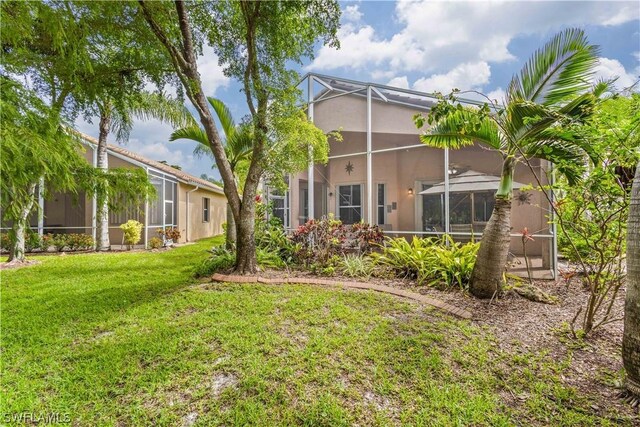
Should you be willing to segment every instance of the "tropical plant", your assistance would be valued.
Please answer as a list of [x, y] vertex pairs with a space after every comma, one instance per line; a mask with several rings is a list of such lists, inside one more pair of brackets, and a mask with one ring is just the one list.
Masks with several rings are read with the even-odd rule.
[[224, 271], [232, 268], [235, 262], [235, 254], [227, 249], [223, 246], [216, 246], [210, 251], [212, 255], [211, 257], [205, 260], [196, 267], [194, 273], [196, 277], [204, 277], [209, 276], [219, 271]]
[[573, 185], [579, 180], [585, 160], [591, 153], [587, 143], [568, 127], [589, 117], [600, 95], [606, 91], [608, 85], [602, 82], [591, 88], [590, 83], [597, 60], [598, 48], [588, 43], [583, 30], [569, 29], [556, 35], [542, 48], [535, 52], [517, 75], [513, 77], [507, 89], [503, 106], [493, 103], [486, 103], [480, 108], [464, 106], [452, 95], [443, 98], [433, 107], [426, 118], [421, 115], [415, 115], [416, 126], [420, 128], [427, 124], [432, 125], [419, 137], [423, 143], [435, 147], [456, 149], [479, 142], [499, 151], [503, 158], [501, 178], [492, 215], [485, 228], [470, 284], [470, 290], [476, 297], [489, 298], [501, 292], [510, 241], [512, 192], [514, 170], [518, 163], [528, 164], [530, 158], [540, 158], [553, 162], [557, 170]]
[[[225, 154], [238, 189], [242, 191], [251, 156], [253, 143], [251, 125], [244, 123], [237, 126], [228, 107], [221, 100], [208, 96], [207, 101], [216, 114], [225, 135], [224, 146]], [[205, 129], [195, 124], [175, 130], [170, 137], [170, 141], [181, 139], [188, 139], [199, 143], [193, 153], [214, 157]], [[228, 203], [227, 206], [227, 224], [225, 229], [226, 241], [226, 247], [231, 250], [234, 246], [236, 239], [236, 227], [233, 214]]]
[[427, 284], [432, 286], [449, 288], [456, 285], [463, 289], [467, 289], [480, 244], [472, 242], [467, 243], [455, 242], [451, 236], [446, 235], [441, 238], [433, 237], [423, 238], [414, 237], [410, 243], [404, 238], [387, 238], [381, 252], [370, 254], [376, 264], [394, 270], [399, 277], [415, 279], [419, 284]]
[[370, 257], [354, 254], [344, 254], [341, 260], [339, 267], [341, 273], [349, 277], [368, 279], [373, 275], [375, 269], [375, 265]]

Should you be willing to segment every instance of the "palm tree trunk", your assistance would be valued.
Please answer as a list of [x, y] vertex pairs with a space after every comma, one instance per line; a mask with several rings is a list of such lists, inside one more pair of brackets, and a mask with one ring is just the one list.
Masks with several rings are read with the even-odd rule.
[[631, 194], [627, 235], [627, 286], [625, 304], [624, 329], [622, 352], [624, 367], [626, 371], [626, 389], [640, 399], [640, 161], [637, 166]]
[[491, 298], [500, 293], [502, 289], [503, 277], [507, 262], [510, 243], [511, 219], [511, 199], [514, 165], [512, 160], [508, 158], [504, 160], [500, 185], [496, 197], [494, 209], [491, 217], [484, 230], [470, 282], [470, 292], [475, 296], [481, 298]]
[[12, 245], [9, 253], [8, 262], [21, 262], [25, 261], [25, 233], [28, 226], [28, 218], [34, 204], [36, 184], [32, 184], [29, 188], [29, 193], [30, 195], [29, 200], [20, 212], [20, 217], [13, 222], [12, 229]]
[[[109, 226], [108, 195], [106, 185], [100, 185], [96, 194], [96, 251], [110, 251]], [[108, 168], [107, 138], [110, 126], [110, 115], [107, 108], [102, 108], [99, 126], [99, 135], [97, 151], [97, 163], [96, 167], [106, 173]]]
[[237, 233], [235, 220], [230, 206], [227, 202], [226, 219], [227, 224], [226, 231], [226, 240], [225, 245], [228, 250], [233, 250], [235, 246], [236, 242], [236, 237]]

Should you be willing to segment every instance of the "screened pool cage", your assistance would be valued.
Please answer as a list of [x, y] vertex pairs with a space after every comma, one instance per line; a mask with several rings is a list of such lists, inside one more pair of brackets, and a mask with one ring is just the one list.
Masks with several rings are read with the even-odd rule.
[[[144, 226], [141, 240], [138, 245], [144, 247], [151, 238], [160, 236], [158, 232], [168, 227], [177, 227], [178, 182], [174, 177], [163, 172], [115, 153], [109, 153], [109, 165], [123, 166], [125, 162], [143, 168], [147, 173], [150, 181], [156, 191], [156, 199], [146, 200], [143, 196], [134, 206], [118, 211], [111, 211], [109, 215], [109, 235], [112, 246], [117, 247], [123, 244], [123, 236], [120, 225], [132, 219], [140, 222]], [[92, 235], [96, 239], [96, 202], [95, 197], [89, 197], [84, 193], [75, 194], [65, 193], [54, 193], [45, 199], [43, 190], [45, 184], [41, 183], [36, 189], [38, 196], [38, 206], [30, 218], [30, 226], [33, 231], [41, 235], [50, 233], [55, 234], [63, 234], [76, 233]], [[96, 164], [95, 151], [92, 147], [87, 147], [86, 159]], [[3, 221], [2, 232], [10, 230], [11, 224]]]
[[[331, 213], [345, 223], [365, 222], [379, 225], [387, 236], [436, 236], [449, 235], [456, 241], [479, 240], [492, 212], [502, 169], [502, 157], [498, 152], [480, 144], [456, 150], [430, 148], [421, 143], [413, 119], [414, 114], [427, 111], [434, 103], [434, 96], [426, 93], [316, 74], [309, 74], [304, 78], [308, 118], [325, 132], [340, 130], [343, 141], [330, 140], [329, 162], [325, 165], [310, 164], [307, 172], [288, 177], [288, 191], [281, 191], [265, 186], [266, 198], [273, 203], [273, 214], [279, 217], [286, 229], [294, 229], [311, 218], [320, 218]], [[526, 272], [523, 256], [525, 251], [537, 278], [555, 278], [557, 269], [557, 245], [547, 197], [552, 200], [553, 194], [544, 194], [538, 190], [538, 180], [544, 184], [550, 183], [553, 166], [544, 160], [532, 159], [530, 168], [519, 163], [514, 174], [514, 199], [512, 207], [511, 258], [511, 271], [517, 274]], [[522, 233], [525, 227], [534, 239], [523, 244]]]

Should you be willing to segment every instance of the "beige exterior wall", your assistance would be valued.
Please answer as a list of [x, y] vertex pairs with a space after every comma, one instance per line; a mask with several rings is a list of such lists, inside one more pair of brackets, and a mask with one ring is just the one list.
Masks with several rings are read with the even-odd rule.
[[[178, 227], [181, 233], [181, 242], [192, 241], [221, 234], [223, 233], [222, 225], [226, 220], [226, 197], [222, 194], [217, 193], [207, 190], [201, 188], [193, 191], [196, 187], [188, 184], [178, 183]], [[210, 198], [210, 219], [207, 223], [203, 221], [203, 198]]]
[[[427, 147], [421, 144], [412, 117], [418, 110], [399, 105], [374, 101], [372, 105], [372, 151], [399, 147], [401, 149], [372, 154], [373, 178], [373, 221], [377, 224], [377, 183], [385, 184], [385, 215], [383, 228], [389, 233], [396, 231], [424, 231], [422, 215], [423, 196], [419, 195], [423, 184], [436, 184], [443, 181], [445, 175], [444, 150]], [[366, 98], [348, 95], [317, 103], [314, 108], [314, 122], [325, 131], [342, 128], [343, 141], [330, 143], [330, 157], [366, 152]], [[361, 184], [362, 206], [362, 218], [366, 221], [368, 216], [367, 205], [366, 153], [352, 156], [331, 159], [327, 166], [315, 167], [316, 206], [318, 191], [324, 191], [327, 209], [324, 213], [332, 213], [338, 216], [337, 191], [340, 185]], [[537, 191], [528, 191], [529, 203], [521, 203], [515, 196], [512, 208], [512, 233], [519, 233], [525, 226], [533, 234], [550, 234], [547, 222], [548, 204], [543, 194]], [[500, 177], [502, 160], [500, 154], [495, 151], [478, 145], [458, 150], [449, 150], [449, 168], [460, 172], [471, 170]], [[300, 212], [302, 204], [300, 187], [305, 188], [307, 184], [307, 172], [296, 175], [291, 183], [291, 225], [295, 228], [304, 219]], [[538, 238], [527, 244], [527, 252], [532, 255], [549, 254], [551, 239]], [[536, 186], [535, 177], [525, 165], [518, 165], [514, 178], [519, 183]], [[513, 237], [510, 251], [516, 254], [522, 253], [521, 238]], [[451, 232], [471, 232], [471, 225], [452, 224]], [[533, 160], [534, 168], [546, 183], [542, 161]], [[482, 231], [485, 223], [473, 223], [474, 232]], [[348, 163], [352, 168], [351, 174], [346, 170]], [[316, 217], [321, 216], [316, 208]]]

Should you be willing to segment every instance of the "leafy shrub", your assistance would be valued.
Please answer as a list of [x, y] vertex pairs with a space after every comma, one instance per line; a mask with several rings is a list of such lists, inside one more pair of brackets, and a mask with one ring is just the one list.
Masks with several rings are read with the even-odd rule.
[[66, 242], [68, 247], [70, 251], [83, 250], [88, 250], [94, 248], [95, 242], [92, 236], [85, 234], [66, 234]]
[[281, 269], [287, 266], [286, 262], [281, 258], [280, 254], [276, 251], [271, 251], [261, 248], [257, 248], [257, 261], [259, 266], [268, 268]]
[[11, 239], [8, 233], [4, 233], [0, 234], [0, 249], [5, 252], [10, 250], [12, 244]]
[[157, 237], [153, 237], [149, 240], [148, 245], [149, 249], [158, 249], [162, 247], [163, 245], [163, 240]]
[[378, 226], [364, 223], [358, 223], [351, 225], [345, 225], [330, 215], [319, 220], [312, 219], [303, 225], [299, 226], [292, 236], [292, 240], [299, 245], [296, 255], [297, 260], [306, 264], [316, 264], [328, 266], [329, 260], [336, 256], [341, 256], [352, 251], [365, 254], [370, 252], [383, 241], [383, 232]]
[[[454, 242], [450, 236], [445, 236], [440, 243], [434, 246], [432, 254], [432, 260], [425, 265], [425, 269], [419, 272], [419, 278], [423, 277], [427, 280], [431, 279], [429, 285], [435, 285], [444, 284], [447, 288], [456, 285], [465, 290], [468, 286], [476, 259], [478, 249], [480, 244], [472, 242], [464, 244], [458, 242]], [[448, 246], [442, 244], [448, 241]]]
[[32, 252], [41, 248], [41, 239], [39, 234], [28, 228], [25, 233], [25, 252]]
[[52, 244], [52, 237], [54, 237], [50, 234], [43, 234], [41, 238], [40, 245], [40, 249], [44, 252], [48, 251], [49, 248]]
[[235, 262], [235, 254], [227, 250], [222, 246], [215, 247], [211, 250], [212, 256], [196, 266], [194, 273], [196, 277], [204, 277], [209, 276], [219, 271], [227, 270], [234, 266]]
[[368, 278], [372, 276], [375, 268], [375, 266], [371, 259], [371, 258], [354, 254], [346, 254], [341, 259], [339, 267], [341, 272], [347, 276], [355, 278]]
[[261, 233], [256, 236], [256, 244], [258, 249], [263, 251], [263, 253], [271, 253], [277, 256], [282, 262], [282, 267], [294, 263], [296, 254], [300, 250], [300, 245], [293, 242], [292, 239], [287, 236], [284, 230], [281, 226], [270, 226], [270, 227], [263, 229]]
[[50, 238], [50, 240], [56, 251], [61, 252], [67, 247], [68, 243], [67, 235], [65, 234], [52, 234]]
[[176, 227], [167, 227], [163, 230], [158, 230], [158, 234], [162, 236], [164, 240], [170, 240], [174, 242], [175, 244], [180, 239], [181, 235], [180, 230]]
[[120, 227], [124, 234], [123, 238], [125, 243], [130, 247], [136, 244], [140, 241], [143, 224], [135, 220], [130, 220], [125, 223], [120, 225]]
[[378, 265], [385, 266], [395, 271], [397, 275], [415, 279], [421, 284], [450, 287], [456, 285], [466, 289], [475, 263], [479, 243], [466, 243], [454, 242], [450, 236], [444, 236], [440, 238], [414, 238], [410, 244], [405, 238], [388, 239], [381, 253], [372, 253], [372, 257]]

